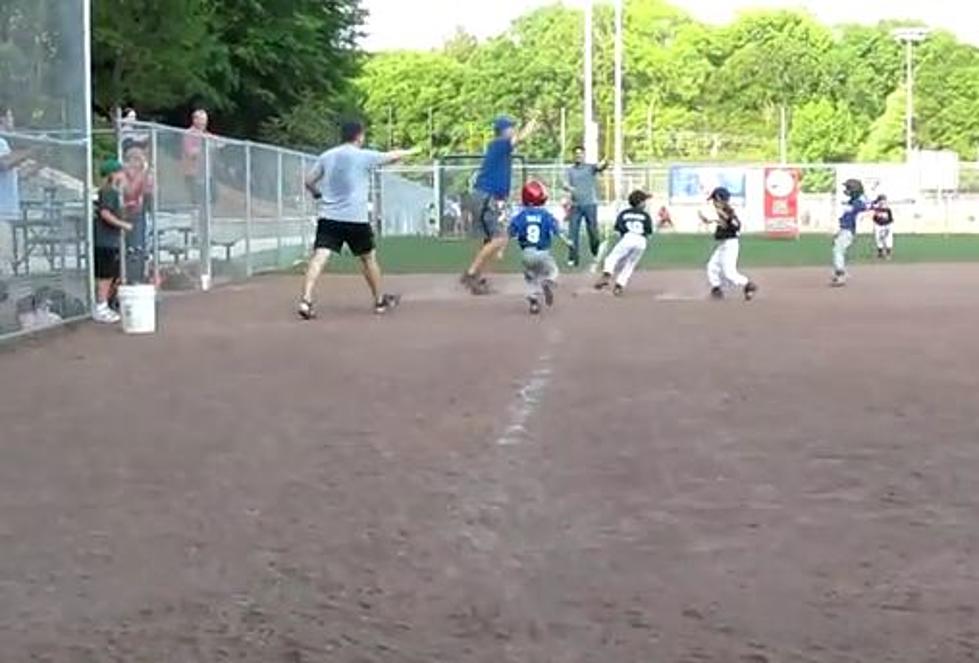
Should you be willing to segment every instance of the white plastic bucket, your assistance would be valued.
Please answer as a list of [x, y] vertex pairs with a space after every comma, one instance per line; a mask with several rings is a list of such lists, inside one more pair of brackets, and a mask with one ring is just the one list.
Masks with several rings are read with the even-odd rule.
[[156, 332], [156, 288], [152, 285], [131, 285], [129, 286], [119, 286], [118, 293], [123, 331], [128, 334], [151, 334]]

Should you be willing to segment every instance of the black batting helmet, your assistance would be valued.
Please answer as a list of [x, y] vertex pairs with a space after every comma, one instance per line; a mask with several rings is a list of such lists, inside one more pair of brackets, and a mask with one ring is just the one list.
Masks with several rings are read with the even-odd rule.
[[860, 180], [851, 178], [844, 182], [843, 186], [845, 194], [851, 197], [860, 196], [864, 195], [864, 186]]
[[708, 198], [710, 201], [726, 203], [730, 202], [732, 196], [730, 191], [724, 187], [716, 187], [711, 193]]

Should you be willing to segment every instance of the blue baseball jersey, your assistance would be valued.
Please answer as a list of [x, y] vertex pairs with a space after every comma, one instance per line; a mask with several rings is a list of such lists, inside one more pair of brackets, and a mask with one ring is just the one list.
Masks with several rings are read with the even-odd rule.
[[857, 224], [860, 214], [868, 210], [869, 207], [865, 198], [862, 197], [851, 200], [844, 204], [843, 213], [839, 220], [840, 230], [847, 230], [855, 233]]
[[497, 138], [488, 145], [475, 184], [475, 189], [499, 199], [507, 199], [510, 194], [512, 174], [512, 160], [514, 148], [513, 142], [507, 138]]
[[528, 207], [520, 211], [511, 221], [509, 227], [509, 236], [517, 239], [521, 249], [532, 248], [545, 251], [550, 249], [554, 236], [561, 234], [557, 219], [545, 209], [540, 207]]

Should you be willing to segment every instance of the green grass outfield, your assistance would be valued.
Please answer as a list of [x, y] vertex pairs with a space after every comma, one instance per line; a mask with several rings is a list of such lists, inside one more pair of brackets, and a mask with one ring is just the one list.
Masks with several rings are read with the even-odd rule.
[[[383, 270], [388, 273], [460, 273], [469, 263], [477, 246], [475, 241], [437, 239], [414, 237], [383, 238], [379, 243], [379, 257]], [[745, 236], [742, 240], [742, 266], [749, 267], [829, 266], [831, 258], [831, 237], [824, 235], [806, 235], [797, 240], [776, 240], [758, 236]], [[896, 239], [894, 263], [970, 262], [979, 260], [979, 235], [899, 235]], [[641, 264], [642, 269], [667, 269], [702, 268], [708, 259], [714, 243], [707, 235], [663, 234], [655, 237]], [[851, 262], [859, 263], [876, 262], [872, 236], [859, 236], [850, 253]], [[512, 243], [508, 248], [502, 271], [518, 271], [519, 250]], [[359, 268], [349, 255], [345, 254], [331, 263], [331, 271], [355, 271]], [[557, 243], [553, 252], [563, 265], [568, 251], [563, 245]]]

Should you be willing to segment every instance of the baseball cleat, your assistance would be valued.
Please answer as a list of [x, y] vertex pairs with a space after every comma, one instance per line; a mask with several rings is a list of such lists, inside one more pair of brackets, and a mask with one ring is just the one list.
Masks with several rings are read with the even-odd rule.
[[611, 274], [604, 273], [599, 280], [595, 283], [594, 288], [597, 290], [603, 290], [607, 288], [611, 283]]
[[616, 284], [612, 290], [612, 294], [617, 297], [622, 297], [624, 293], [624, 289], [622, 285]]
[[744, 297], [746, 301], [751, 301], [755, 296], [759, 288], [754, 282], [750, 282], [744, 286]]
[[541, 313], [541, 305], [539, 300], [532, 296], [529, 300], [529, 313], [532, 315], [537, 315]]
[[303, 319], [308, 321], [316, 318], [316, 312], [312, 301], [303, 298], [300, 301], [297, 311], [298, 315]]
[[478, 296], [487, 295], [491, 293], [490, 285], [488, 279], [484, 276], [476, 276], [471, 285], [470, 290], [472, 294]]
[[724, 293], [721, 287], [713, 287], [710, 292], [710, 296], [712, 299], [719, 300], [724, 299]]
[[542, 285], [545, 304], [549, 307], [553, 306], [555, 298], [554, 293], [555, 283], [549, 280], [545, 280]]
[[472, 291], [474, 284], [478, 279], [478, 275], [465, 272], [460, 276], [460, 284], [468, 290]]
[[836, 273], [832, 278], [830, 285], [832, 287], [842, 287], [846, 285], [847, 281], [847, 277], [845, 273]]
[[375, 313], [380, 315], [389, 312], [398, 306], [401, 300], [401, 296], [396, 294], [384, 294], [379, 301], [375, 303]]

